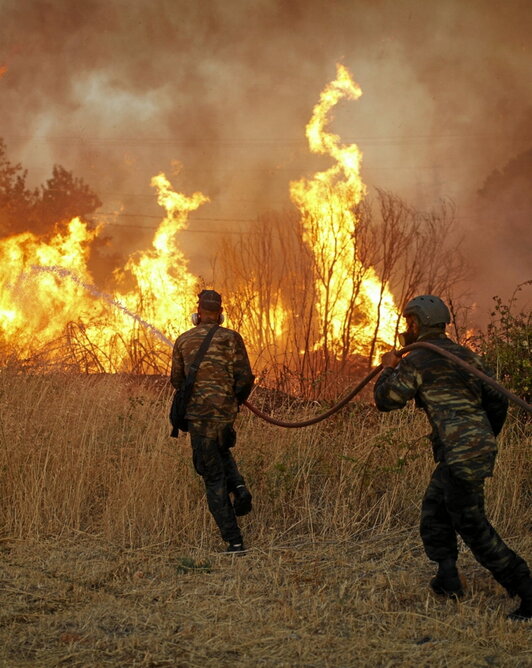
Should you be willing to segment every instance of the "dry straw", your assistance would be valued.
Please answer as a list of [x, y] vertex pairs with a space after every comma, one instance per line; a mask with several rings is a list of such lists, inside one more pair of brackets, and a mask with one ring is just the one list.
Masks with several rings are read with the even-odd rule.
[[[531, 665], [527, 625], [507, 622], [503, 615], [513, 606], [493, 579], [463, 550], [459, 562], [467, 583], [467, 597], [459, 604], [435, 600], [425, 586], [433, 570], [423, 553], [417, 531], [420, 499], [432, 466], [423, 418], [413, 409], [383, 416], [368, 402], [355, 402], [333, 419], [305, 430], [287, 431], [263, 423], [246, 411], [239, 416], [236, 456], [254, 494], [255, 511], [241, 522], [250, 550], [245, 558], [227, 557], [205, 503], [203, 485], [192, 469], [188, 438], [170, 439], [167, 416], [170, 390], [167, 383], [115, 376], [28, 375], [11, 368], [0, 373], [0, 665], [13, 666], [248, 666], [515, 666]], [[496, 526], [525, 557], [529, 539], [530, 465], [527, 426], [512, 415], [503, 433], [496, 477], [488, 484], [488, 508]], [[264, 407], [285, 418], [308, 415], [321, 407], [283, 404], [271, 397]]]
[[[171, 389], [166, 381], [108, 375], [29, 375], [6, 369], [0, 376], [1, 408], [0, 421], [0, 480], [3, 535], [24, 538], [62, 535], [73, 530], [104, 536], [127, 547], [165, 541], [215, 545], [218, 539], [203, 499], [203, 487], [192, 467], [188, 438], [169, 439], [168, 410]], [[391, 414], [379, 414], [370, 403], [355, 402], [327, 422], [303, 430], [289, 431], [267, 425], [244, 410], [238, 418], [238, 444], [234, 452], [256, 499], [256, 511], [245, 527], [249, 542], [259, 544], [294, 537], [342, 539], [369, 531], [381, 531], [416, 525], [421, 495], [433, 465], [425, 436], [428, 426], [420, 412], [410, 408]], [[530, 473], [526, 424], [511, 417], [501, 437], [497, 476], [488, 483], [488, 502], [492, 517], [502, 532], [519, 534], [527, 529]], [[318, 404], [305, 408], [277, 404], [276, 414], [290, 417], [323, 410]]]

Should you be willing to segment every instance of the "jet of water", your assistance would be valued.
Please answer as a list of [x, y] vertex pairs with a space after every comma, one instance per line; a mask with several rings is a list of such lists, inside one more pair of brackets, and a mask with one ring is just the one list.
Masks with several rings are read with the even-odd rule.
[[30, 268], [32, 273], [52, 273], [62, 278], [68, 278], [96, 297], [102, 299], [112, 306], [120, 310], [140, 324], [143, 327], [154, 334], [157, 338], [168, 346], [173, 347], [173, 342], [169, 339], [158, 329], [144, 320], [110, 295], [102, 291], [92, 284], [84, 282], [73, 272], [65, 268], [57, 266], [44, 266], [34, 265]]

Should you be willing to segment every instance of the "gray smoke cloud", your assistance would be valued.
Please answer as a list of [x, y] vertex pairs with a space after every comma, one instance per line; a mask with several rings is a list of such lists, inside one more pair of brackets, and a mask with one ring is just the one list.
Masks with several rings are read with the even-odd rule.
[[[191, 234], [182, 236], [194, 270], [203, 268], [216, 238], [198, 231], [208, 229], [237, 230], [238, 223], [219, 221], [253, 218], [263, 211], [289, 205], [289, 181], [308, 175], [324, 161], [309, 154], [303, 131], [323, 86], [334, 77], [337, 61], [347, 66], [364, 91], [360, 101], [340, 105], [333, 128], [346, 142], [357, 142], [364, 152], [363, 174], [366, 184], [391, 190], [421, 209], [435, 205], [442, 196], [455, 200], [466, 252], [478, 279], [472, 290], [473, 298], [483, 300], [482, 276], [510, 290], [504, 267], [512, 263], [512, 280], [519, 274], [526, 281], [527, 262], [513, 256], [515, 246], [504, 224], [493, 225], [493, 242], [484, 252], [498, 254], [499, 264], [474, 252], [480, 221], [478, 191], [489, 174], [532, 146], [530, 43], [532, 11], [528, 0], [445, 0], [422, 3], [417, 0], [212, 0], [83, 0], [0, 0], [0, 134], [6, 141], [10, 158], [23, 163], [35, 184], [43, 182], [56, 162], [84, 178], [102, 198], [104, 211], [123, 210], [122, 225], [155, 225], [157, 220], [136, 215], [159, 216], [149, 179], [164, 170], [179, 191], [202, 191], [212, 199], [192, 216]], [[148, 240], [139, 229], [109, 228], [126, 252]], [[176, 160], [183, 166], [177, 175]]]

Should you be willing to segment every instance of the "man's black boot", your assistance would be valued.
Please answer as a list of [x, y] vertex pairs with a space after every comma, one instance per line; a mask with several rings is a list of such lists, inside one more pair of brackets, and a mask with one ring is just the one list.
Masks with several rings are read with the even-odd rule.
[[226, 550], [226, 553], [240, 555], [246, 552], [243, 542], [236, 543], [232, 542], [230, 542]]
[[436, 595], [445, 596], [451, 598], [461, 598], [464, 594], [463, 588], [459, 577], [455, 559], [447, 559], [440, 562], [437, 574], [430, 582], [430, 586]]
[[236, 516], [243, 516], [249, 513], [252, 509], [252, 496], [248, 489], [244, 485], [240, 485], [235, 488], [233, 505], [234, 511]]
[[532, 619], [532, 576], [527, 576], [529, 577], [515, 587], [515, 592], [521, 599], [521, 603], [518, 608], [508, 615], [508, 619], [516, 621], [526, 621]]

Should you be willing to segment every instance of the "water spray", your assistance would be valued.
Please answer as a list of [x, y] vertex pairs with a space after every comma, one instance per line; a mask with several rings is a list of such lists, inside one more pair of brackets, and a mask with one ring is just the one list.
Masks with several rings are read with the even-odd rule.
[[92, 284], [84, 282], [75, 273], [68, 269], [56, 266], [42, 266], [34, 265], [30, 268], [32, 273], [51, 273], [63, 278], [68, 278], [97, 298], [101, 298], [110, 305], [120, 310], [125, 314], [133, 319], [146, 329], [151, 332], [162, 342], [173, 348], [173, 342], [155, 327], [130, 310], [119, 301], [110, 295], [102, 291]]

